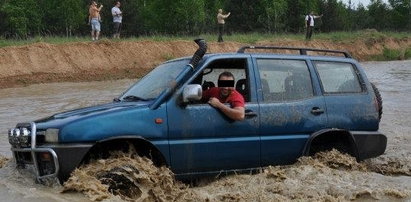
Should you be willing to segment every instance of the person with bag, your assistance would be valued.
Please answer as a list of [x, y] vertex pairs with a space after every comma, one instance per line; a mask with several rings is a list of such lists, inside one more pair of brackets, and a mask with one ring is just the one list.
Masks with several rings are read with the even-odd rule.
[[305, 17], [306, 36], [306, 40], [310, 40], [313, 32], [314, 26], [314, 19], [321, 18], [323, 15], [318, 16], [313, 14], [315, 13], [312, 11], [311, 10], [310, 14]]

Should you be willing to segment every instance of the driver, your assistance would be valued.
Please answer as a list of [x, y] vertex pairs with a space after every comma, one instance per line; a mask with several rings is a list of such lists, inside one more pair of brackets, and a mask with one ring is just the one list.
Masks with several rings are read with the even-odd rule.
[[[244, 120], [245, 114], [245, 102], [243, 96], [239, 92], [234, 89], [234, 83], [235, 83], [233, 74], [230, 72], [224, 72], [219, 75], [218, 82], [218, 87], [214, 87], [207, 90], [203, 92], [202, 100], [207, 102], [212, 106], [222, 111], [225, 115], [234, 120], [240, 121]], [[224, 104], [222, 103], [229, 103], [230, 107]]]

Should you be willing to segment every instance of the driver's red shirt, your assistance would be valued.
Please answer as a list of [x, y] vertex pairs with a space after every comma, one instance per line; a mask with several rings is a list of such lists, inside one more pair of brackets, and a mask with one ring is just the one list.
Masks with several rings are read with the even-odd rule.
[[216, 87], [213, 87], [203, 92], [202, 100], [207, 101], [212, 97], [213, 97], [217, 98], [221, 103], [229, 103], [232, 108], [239, 107], [243, 107], [245, 106], [245, 102], [243, 97], [238, 91], [234, 90], [232, 90], [229, 96], [225, 99], [221, 97], [220, 88]]

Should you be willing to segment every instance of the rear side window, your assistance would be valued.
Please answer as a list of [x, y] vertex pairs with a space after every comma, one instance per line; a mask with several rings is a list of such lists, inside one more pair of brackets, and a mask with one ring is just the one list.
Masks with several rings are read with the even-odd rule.
[[319, 74], [324, 93], [355, 93], [364, 92], [360, 84], [359, 79], [353, 65], [351, 63], [331, 62], [324, 62], [316, 61], [314, 63], [317, 70]]
[[264, 102], [276, 102], [296, 100], [311, 97], [313, 96], [313, 91], [312, 84], [308, 67], [305, 61], [297, 60], [264, 59], [257, 59], [257, 63], [259, 71]]

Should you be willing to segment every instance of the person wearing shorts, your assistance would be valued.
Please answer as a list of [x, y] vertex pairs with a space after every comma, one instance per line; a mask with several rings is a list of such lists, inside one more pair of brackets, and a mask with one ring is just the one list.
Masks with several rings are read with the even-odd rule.
[[89, 10], [89, 24], [91, 24], [91, 32], [92, 40], [98, 40], [99, 38], [100, 33], [101, 29], [100, 22], [100, 12], [103, 6], [104, 5], [100, 5], [97, 9], [97, 3], [94, 1], [92, 1]]
[[120, 7], [121, 3], [118, 1], [116, 1], [115, 5], [111, 10], [113, 18], [113, 38], [120, 38], [120, 34], [122, 21], [122, 13], [119, 7]]

